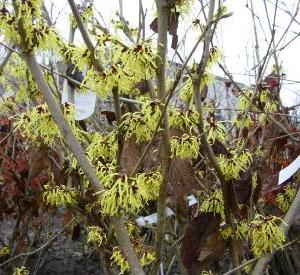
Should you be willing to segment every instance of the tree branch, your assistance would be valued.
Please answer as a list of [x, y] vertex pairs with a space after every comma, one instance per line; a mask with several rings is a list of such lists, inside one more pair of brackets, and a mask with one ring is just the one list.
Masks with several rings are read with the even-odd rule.
[[[201, 136], [201, 142], [204, 148], [211, 163], [214, 168], [221, 183], [224, 205], [224, 211], [226, 223], [234, 229], [233, 222], [230, 210], [229, 202], [234, 198], [229, 198], [229, 193], [228, 186], [230, 183], [226, 182], [223, 175], [210, 144], [208, 143], [207, 136], [204, 130], [204, 122], [200, 88], [201, 84], [201, 78], [205, 71], [208, 62], [209, 56], [209, 44], [212, 38], [212, 26], [210, 23], [213, 19], [214, 10], [215, 6], [215, 1], [211, 0], [209, 3], [208, 21], [209, 27], [206, 33], [205, 37], [203, 53], [201, 61], [198, 67], [197, 72], [193, 78], [193, 88], [195, 99], [195, 104], [196, 110], [199, 114], [199, 132]], [[230, 239], [229, 242], [232, 261], [234, 267], [238, 266], [239, 264], [237, 253], [238, 252], [235, 246], [235, 243], [233, 239]]]
[[59, 231], [59, 232], [55, 234], [52, 238], [40, 247], [37, 249], [33, 251], [27, 253], [23, 253], [16, 256], [7, 260], [4, 262], [0, 264], [0, 268], [5, 265], [12, 261], [22, 257], [26, 257], [31, 256], [46, 248], [51, 245], [51, 244], [58, 236], [62, 234], [67, 227], [76, 219], [74, 218], [73, 218], [65, 224]]
[[[165, 235], [166, 225], [166, 217], [165, 208], [166, 210], [167, 183], [169, 179], [169, 175], [171, 163], [170, 158], [170, 134], [167, 115], [166, 112], [163, 117], [162, 126], [163, 130], [162, 132], [161, 155], [161, 165], [162, 175], [163, 179], [160, 188], [157, 209], [158, 218], [157, 223], [157, 229], [155, 242], [156, 262], [154, 269], [153, 274], [156, 274], [159, 268], [160, 264], [162, 260], [162, 250], [163, 240]], [[163, 100], [166, 94], [166, 85], [165, 70], [166, 64], [167, 42], [167, 37], [168, 25], [170, 13], [170, 8], [166, 0], [156, 0], [156, 3], [158, 15], [158, 38], [157, 42], [158, 54], [156, 60], [156, 64], [157, 68], [156, 70], [157, 88], [159, 99]]]
[[[122, 217], [111, 217], [111, 220], [114, 226], [115, 231], [118, 242], [123, 253], [125, 257], [129, 264], [132, 273], [135, 274], [141, 275], [145, 274], [140, 264], [133, 246], [131, 242], [126, 228]], [[75, 3], [73, 0], [67, 0], [71, 8], [79, 29], [86, 44], [88, 49], [92, 52], [92, 63], [98, 73], [104, 72], [104, 69], [100, 61], [101, 60], [96, 59], [94, 54], [95, 50], [92, 42], [82, 21], [79, 13]], [[118, 123], [120, 123], [121, 117], [119, 102], [118, 88], [116, 86], [113, 90], [113, 94]], [[118, 149], [119, 158], [121, 153], [122, 147], [120, 141], [120, 137], [118, 137]]]
[[74, 1], [72, 0], [68, 0], [68, 2], [72, 11], [74, 17], [76, 21], [78, 27], [80, 31], [84, 41], [88, 49], [92, 54], [91, 56], [93, 65], [97, 71], [104, 71], [104, 69], [102, 65], [98, 59], [96, 59], [94, 53], [95, 53], [95, 49], [93, 44], [85, 27], [82, 20], [76, 5]]
[[[249, 265], [259, 260], [260, 258], [261, 257], [257, 257], [252, 259], [244, 263], [233, 269], [232, 269], [222, 275], [229, 275], [235, 272], [236, 271], [240, 270]], [[287, 247], [292, 245], [300, 241], [300, 236], [295, 239], [287, 243], [281, 247], [276, 249], [275, 252], [286, 248]]]

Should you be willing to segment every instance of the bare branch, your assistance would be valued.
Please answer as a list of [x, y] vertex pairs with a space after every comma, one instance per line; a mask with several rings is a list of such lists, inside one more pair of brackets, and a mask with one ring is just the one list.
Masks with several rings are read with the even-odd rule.
[[[162, 154], [161, 166], [163, 179], [160, 188], [157, 209], [158, 218], [156, 236], [155, 242], [156, 262], [154, 269], [153, 274], [156, 274], [159, 268], [160, 264], [162, 260], [162, 246], [166, 228], [166, 202], [167, 190], [166, 190], [168, 179], [169, 181], [169, 175], [171, 163], [170, 158], [170, 135], [167, 114], [164, 114], [163, 118], [162, 127], [163, 128], [162, 135], [161, 156]], [[158, 54], [156, 61], [157, 70], [156, 68], [157, 89], [159, 98], [162, 99], [166, 96], [166, 80], [165, 71], [166, 65], [167, 41], [168, 21], [169, 23], [170, 10], [171, 6], [168, 6], [167, 1], [163, 0], [156, 0], [156, 3], [158, 15], [158, 38], [157, 42]]]
[[37, 249], [33, 251], [27, 253], [23, 253], [16, 256], [7, 260], [4, 262], [0, 264], [0, 268], [5, 265], [9, 263], [10, 262], [22, 257], [26, 257], [31, 256], [45, 249], [50, 246], [53, 241], [60, 235], [64, 232], [67, 227], [76, 219], [74, 218], [73, 218], [65, 224], [59, 231], [59, 232], [55, 234], [52, 238], [40, 247]]

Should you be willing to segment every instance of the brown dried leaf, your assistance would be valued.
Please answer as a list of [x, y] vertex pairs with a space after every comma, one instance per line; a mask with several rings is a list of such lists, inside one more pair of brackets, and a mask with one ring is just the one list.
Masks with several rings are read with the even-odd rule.
[[[176, 49], [178, 41], [178, 37], [177, 32], [178, 28], [179, 18], [180, 13], [178, 12], [174, 13], [171, 13], [168, 24], [168, 30], [169, 34], [173, 36], [171, 48]], [[156, 18], [151, 22], [150, 27], [150, 29], [156, 33], [158, 33], [158, 18]]]
[[175, 157], [172, 161], [170, 174], [167, 192], [169, 205], [175, 209], [178, 207], [179, 200], [199, 190], [199, 186], [196, 180], [194, 170], [189, 160], [185, 160]]
[[216, 215], [212, 213], [202, 213], [197, 217], [192, 220], [186, 230], [182, 241], [181, 250], [182, 257], [184, 266], [188, 270], [189, 274], [193, 275], [199, 274], [199, 269], [209, 264], [217, 259], [224, 252], [226, 245], [224, 241], [220, 238], [218, 230], [221, 220], [220, 215]]
[[116, 116], [115, 112], [107, 111], [102, 111], [101, 114], [105, 115], [105, 116], [107, 120], [110, 125], [113, 125], [113, 122], [116, 121]]
[[29, 156], [29, 171], [28, 180], [32, 180], [42, 172], [50, 168], [50, 159], [49, 157], [50, 149], [44, 145], [40, 145], [42, 146], [34, 146], [30, 149]]
[[[139, 161], [147, 145], [147, 143], [138, 143], [132, 138], [128, 139], [130, 140], [125, 141], [123, 148], [121, 159], [121, 171], [127, 175], [131, 174], [133, 170]], [[141, 170], [148, 171], [158, 167], [159, 163], [158, 162], [158, 158], [157, 154], [156, 149], [158, 146], [158, 141], [155, 140], [141, 164], [140, 167]]]
[[225, 249], [226, 245], [224, 241], [220, 238], [220, 235], [218, 231], [214, 232], [208, 236], [204, 244], [203, 245], [197, 260], [202, 263], [205, 263], [213, 261], [217, 258], [220, 257]]
[[217, 140], [212, 144], [212, 147], [211, 145], [213, 151], [216, 156], [219, 156], [221, 154], [227, 157], [231, 157], [231, 155], [228, 151], [224, 145], [224, 144]]

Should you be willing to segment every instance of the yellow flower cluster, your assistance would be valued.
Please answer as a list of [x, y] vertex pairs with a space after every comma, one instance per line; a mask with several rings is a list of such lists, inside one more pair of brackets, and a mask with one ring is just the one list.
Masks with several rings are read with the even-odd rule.
[[80, 71], [83, 71], [91, 66], [91, 59], [92, 53], [85, 47], [77, 47], [74, 45], [69, 45], [62, 49], [66, 61], [71, 61], [73, 65], [74, 63]]
[[36, 17], [40, 17], [42, 12], [42, 8], [43, 0], [28, 0], [26, 1], [21, 1], [22, 3], [19, 8], [20, 9], [19, 12], [20, 16], [23, 12], [24, 13], [36, 16]]
[[234, 229], [228, 225], [220, 229], [220, 233], [223, 239], [227, 240], [229, 238], [233, 238], [241, 240], [248, 240], [250, 233], [251, 229], [246, 220], [244, 220], [235, 223], [235, 227]]
[[13, 113], [16, 109], [17, 108], [13, 98], [11, 97], [7, 97], [3, 99], [0, 104], [0, 113], [1, 115], [5, 115]]
[[262, 90], [260, 93], [260, 101], [263, 103], [267, 103], [270, 99], [270, 94], [269, 90]]
[[184, 133], [182, 137], [172, 137], [170, 143], [171, 147], [171, 151], [172, 157], [177, 156], [182, 159], [193, 158], [197, 158], [199, 154], [200, 140], [196, 137], [191, 135], [185, 134]]
[[8, 93], [15, 96], [15, 103], [27, 103], [29, 99], [35, 99], [38, 103], [38, 95], [40, 95], [38, 88], [35, 82], [24, 61], [17, 54], [13, 53], [11, 58], [8, 61], [4, 67], [1, 75], [0, 76], [0, 80], [2, 84], [5, 88]]
[[[83, 83], [89, 87], [99, 95], [105, 97], [111, 94], [112, 89], [115, 87], [122, 93], [129, 94], [136, 93], [137, 89], [135, 88], [136, 84], [143, 80], [147, 80], [153, 77], [155, 73], [155, 56], [149, 43], [145, 42], [133, 45], [132, 47], [128, 48], [121, 43], [115, 38], [109, 35], [102, 35], [95, 37], [98, 43], [94, 53], [94, 58], [101, 60], [104, 68], [103, 72], [98, 72], [91, 64], [92, 53], [86, 49], [73, 46], [69, 46], [65, 49], [65, 53], [64, 55], [66, 60], [71, 60], [80, 71], [88, 70], [84, 78]], [[110, 45], [110, 50], [105, 46], [109, 43]]]
[[296, 194], [296, 192], [295, 188], [291, 186], [288, 186], [284, 188], [283, 192], [281, 192], [277, 195], [276, 200], [276, 202], [278, 206], [283, 212], [287, 212]]
[[162, 179], [161, 175], [157, 172], [150, 172], [148, 173], [143, 173], [139, 174], [135, 177], [130, 177], [126, 176], [116, 178], [117, 174], [116, 176], [108, 175], [107, 177], [103, 177], [103, 182], [107, 190], [102, 192], [96, 193], [100, 195], [100, 203], [103, 213], [112, 216], [121, 213], [135, 213], [141, 209], [150, 200], [157, 198], [159, 191], [159, 187], [161, 183]]
[[270, 113], [275, 112], [278, 110], [278, 105], [276, 101], [270, 101], [266, 102], [264, 109], [265, 112], [267, 113], [272, 112]]
[[255, 171], [252, 176], [251, 181], [251, 183], [253, 190], [257, 187], [258, 180], [257, 171]]
[[17, 20], [5, 6], [4, 5], [0, 11], [0, 34], [4, 35], [4, 41], [7, 42], [11, 40], [12, 41], [17, 44], [20, 43], [21, 39], [21, 38], [17, 30]]
[[250, 102], [249, 98], [251, 98], [253, 94], [253, 91], [249, 91], [251, 90], [247, 91], [244, 91], [242, 96], [241, 94], [239, 97], [238, 107], [242, 110], [240, 111], [244, 111], [243, 112], [249, 109], [250, 107]]
[[114, 247], [113, 249], [113, 253], [111, 257], [111, 260], [119, 266], [120, 270], [120, 274], [124, 274], [125, 272], [129, 270], [130, 267], [128, 262], [124, 257], [119, 247]]
[[199, 114], [190, 110], [185, 112], [181, 110], [177, 110], [173, 108], [170, 108], [168, 113], [169, 123], [170, 127], [173, 128], [179, 129], [183, 131], [187, 131], [190, 133], [197, 131], [197, 126], [199, 118]]
[[138, 227], [136, 223], [131, 221], [127, 221], [125, 224], [127, 231], [130, 237], [136, 236], [140, 236], [139, 235], [141, 231], [140, 227]]
[[244, 128], [244, 127], [248, 128], [255, 123], [253, 121], [251, 117], [252, 116], [247, 115], [244, 119], [243, 117], [243, 113], [241, 112], [240, 114], [239, 112], [233, 120], [234, 125], [239, 129], [240, 128]]
[[223, 141], [228, 137], [228, 133], [226, 127], [221, 123], [223, 122], [214, 122], [213, 125], [210, 123], [205, 123], [204, 128], [205, 132], [207, 132], [207, 138], [209, 142], [209, 143], [213, 144], [216, 140]]
[[[135, 247], [136, 252], [139, 258], [140, 263], [143, 267], [150, 264], [156, 260], [154, 250], [151, 248], [144, 246], [141, 244], [136, 244]], [[125, 272], [129, 271], [129, 264], [125, 258], [124, 257], [119, 247], [114, 247], [113, 249], [113, 253], [111, 257], [111, 260], [119, 266], [120, 270], [120, 274], [124, 274]]]
[[283, 245], [285, 240], [285, 236], [282, 230], [277, 224], [283, 221], [275, 216], [271, 216], [265, 217], [261, 215], [257, 215], [254, 220], [250, 221], [253, 228], [251, 233], [252, 245], [252, 250], [255, 256], [260, 256], [263, 254], [268, 253], [279, 247]]
[[241, 221], [240, 220], [237, 224], [236, 228], [235, 235], [237, 239], [248, 239], [250, 230], [250, 228], [247, 221], [245, 220]]
[[101, 133], [93, 133], [91, 142], [87, 148], [87, 154], [89, 158], [90, 158], [92, 162], [96, 162], [101, 158], [106, 161], [110, 162], [114, 160], [116, 155], [117, 148], [116, 135], [112, 134], [105, 136]]
[[[80, 16], [83, 22], [83, 23], [87, 23], [89, 19], [93, 17], [94, 16], [93, 7], [92, 5], [87, 5], [89, 6], [83, 7], [80, 11]], [[75, 28], [77, 27], [77, 23], [72, 13], [69, 18], [72, 24], [72, 27]]]
[[151, 48], [150, 44], [146, 42], [142, 42], [144, 43], [139, 43], [126, 50], [122, 49], [120, 53], [120, 62], [123, 64], [127, 77], [131, 78], [132, 85], [128, 90], [124, 88], [124, 92], [130, 93], [134, 83], [138, 83], [140, 81], [145, 79], [148, 80], [154, 76], [156, 67], [155, 62], [155, 55]]
[[240, 172], [244, 171], [248, 169], [252, 162], [252, 156], [249, 151], [246, 150], [239, 155], [236, 153], [236, 149], [231, 152], [233, 157], [229, 158], [225, 157], [227, 156], [222, 155], [218, 156], [217, 159], [221, 170], [226, 180], [239, 179], [240, 177]]
[[190, 103], [193, 98], [193, 85], [192, 80], [189, 76], [185, 82], [185, 84], [180, 93], [180, 98], [187, 103]]
[[281, 221], [281, 219], [275, 216], [268, 216], [256, 215], [254, 219], [250, 222], [250, 226], [246, 220], [237, 222], [234, 229], [227, 225], [223, 228], [220, 229], [220, 233], [223, 239], [233, 238], [243, 240], [251, 239], [251, 247], [252, 251], [256, 257], [258, 257], [266, 253], [272, 252], [272, 250], [282, 246], [285, 240], [285, 237], [282, 230], [278, 225]]
[[213, 192], [213, 193], [208, 195], [201, 204], [199, 210], [202, 212], [211, 212], [220, 214], [223, 218], [224, 216], [224, 204], [223, 200], [222, 191], [219, 189], [218, 189]]
[[[186, 102], [189, 103], [192, 101], [194, 94], [193, 87], [193, 83], [191, 77], [188, 77], [186, 81], [185, 80], [185, 84], [180, 93], [180, 98]], [[215, 79], [214, 75], [207, 71], [205, 71], [201, 78], [200, 85], [200, 90], [207, 86], [211, 85], [214, 81]]]
[[73, 188], [67, 187], [64, 185], [54, 186], [46, 185], [44, 186], [45, 190], [43, 194], [43, 200], [47, 203], [45, 204], [49, 204], [53, 206], [59, 206], [76, 205], [77, 203], [77, 199], [79, 196], [79, 192], [77, 189]]
[[[42, 0], [29, 0], [21, 2], [18, 8], [18, 12], [16, 16], [13, 16], [4, 6], [0, 11], [0, 25], [1, 29], [0, 33], [4, 35], [6, 41], [12, 40], [16, 45], [20, 44], [21, 40], [20, 32], [21, 34], [22, 32], [24, 41], [25, 42], [23, 46], [25, 50], [30, 52], [38, 48], [42, 50], [46, 50], [55, 47], [59, 48], [61, 46], [62, 42], [60, 38], [52, 27], [49, 27], [41, 17], [42, 9]], [[18, 28], [18, 21], [22, 20], [23, 27], [21, 31]]]
[[[44, 50], [48, 50], [52, 48], [58, 49], [61, 47], [62, 43], [61, 39], [54, 29], [48, 26], [43, 22], [39, 23], [41, 24], [30, 25], [27, 29], [26, 36], [26, 41], [27, 51], [31, 51], [35, 49]], [[29, 31], [30, 29], [31, 27], [31, 31]]]
[[88, 228], [87, 243], [94, 242], [99, 246], [102, 246], [100, 245], [107, 240], [106, 235], [102, 228], [101, 228], [98, 226], [89, 226]]
[[[31, 110], [26, 113], [23, 113], [16, 122], [16, 129], [18, 129], [26, 136], [38, 143], [41, 139], [46, 145], [53, 146], [57, 140], [62, 138], [62, 135], [53, 119], [48, 107], [45, 103], [37, 106]], [[75, 126], [74, 115], [74, 110], [72, 105], [66, 102], [63, 106], [63, 112], [66, 119], [70, 125], [76, 137], [81, 141], [82, 135], [82, 130]]]
[[30, 273], [26, 268], [25, 266], [20, 266], [22, 267], [16, 267], [14, 271], [13, 275], [29, 275]]
[[227, 225], [226, 225], [222, 227], [221, 227], [220, 231], [219, 229], [220, 235], [223, 238], [221, 239], [227, 240], [228, 238], [232, 238], [234, 236], [234, 232], [233, 228]]
[[4, 247], [0, 249], [0, 258], [3, 257], [4, 257], [8, 256], [10, 252], [10, 248], [8, 247]]
[[142, 107], [141, 112], [130, 113], [126, 113], [123, 117], [123, 122], [120, 127], [124, 131], [126, 140], [134, 136], [138, 142], [149, 141], [152, 136], [157, 125], [159, 119], [161, 115], [161, 104], [157, 101], [152, 101], [146, 100]]
[[200, 88], [201, 90], [204, 86], [208, 86], [214, 83], [215, 79], [215, 77], [212, 73], [207, 70], [206, 69], [201, 77]]
[[208, 62], [207, 67], [210, 68], [215, 64], [216, 64], [218, 60], [222, 57], [222, 53], [221, 53], [220, 49], [217, 48], [217, 47], [213, 47], [210, 49]]
[[[102, 97], [106, 97], [110, 95], [113, 89], [117, 84], [117, 82], [121, 77], [121, 74], [125, 73], [120, 68], [120, 64], [116, 65], [114, 65], [107, 69], [103, 72], [99, 74], [92, 66], [87, 72], [84, 78], [83, 83], [92, 89], [97, 95]], [[125, 76], [123, 75], [122, 75], [123, 78]]]

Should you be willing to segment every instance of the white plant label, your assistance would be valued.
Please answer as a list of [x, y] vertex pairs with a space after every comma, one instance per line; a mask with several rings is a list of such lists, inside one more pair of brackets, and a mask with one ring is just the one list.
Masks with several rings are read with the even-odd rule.
[[[138, 225], [142, 227], [145, 226], [149, 225], [154, 224], [157, 222], [157, 213], [155, 213], [145, 217], [140, 217], [135, 220], [137, 224]], [[197, 203], [199, 203], [194, 195], [190, 195], [188, 198], [189, 202], [189, 206], [191, 206]], [[170, 208], [166, 208], [166, 216], [172, 216], [175, 214]]]
[[[283, 183], [297, 172], [300, 168], [300, 154], [297, 158], [286, 167], [279, 172], [278, 186], [279, 185]], [[155, 213], [145, 217], [140, 217], [135, 220], [138, 226], [146, 226], [147, 224], [152, 225], [150, 224], [155, 224], [157, 221], [157, 213]], [[189, 202], [189, 206], [196, 204], [198, 202], [195, 196], [193, 195], [188, 196]], [[170, 216], [174, 215], [174, 213], [170, 208], [166, 208], [166, 216]]]
[[[78, 92], [75, 88], [74, 90], [74, 96], [75, 116], [75, 120], [81, 120], [85, 119], [89, 117], [94, 113], [96, 100], [96, 95], [94, 92], [90, 91]], [[68, 102], [68, 90], [67, 83], [64, 87], [62, 95], [62, 103]]]
[[297, 172], [300, 167], [300, 154], [297, 158], [286, 167], [279, 172], [278, 186], [279, 185], [281, 185], [283, 183], [293, 175]]

